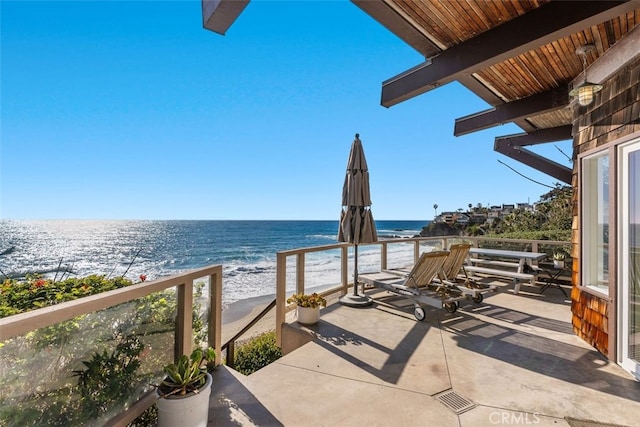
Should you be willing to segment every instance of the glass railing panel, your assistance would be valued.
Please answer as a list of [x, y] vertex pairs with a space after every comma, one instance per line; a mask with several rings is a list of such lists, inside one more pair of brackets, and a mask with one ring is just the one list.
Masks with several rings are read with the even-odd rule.
[[[414, 253], [415, 241], [406, 241], [408, 242], [387, 243], [387, 269], [411, 268], [414, 263]], [[379, 271], [379, 265], [375, 271]]]
[[[358, 245], [357, 254], [357, 265], [359, 274], [364, 274], [370, 272], [380, 271], [381, 267], [381, 246], [376, 244], [370, 245], [366, 245]], [[354, 278], [355, 258], [355, 252], [354, 247], [350, 247], [348, 252], [349, 256], [348, 267], [348, 280], [351, 284]]]
[[293, 255], [287, 257], [286, 262], [286, 295], [289, 296], [296, 292], [296, 274], [297, 256]]
[[176, 303], [175, 287], [134, 300], [35, 330], [0, 343], [0, 425], [32, 426], [53, 425], [76, 426], [100, 426], [129, 406], [147, 392], [162, 378], [162, 367], [174, 359]]
[[211, 285], [209, 276], [207, 276], [193, 281], [193, 294], [192, 307], [193, 311], [192, 324], [194, 341], [193, 342], [194, 346], [198, 347], [206, 348], [214, 345], [208, 342], [209, 317], [208, 315], [211, 311], [210, 287]]
[[[341, 283], [341, 254], [342, 250], [339, 248], [315, 252], [310, 252], [305, 255], [305, 293], [320, 292], [328, 289], [338, 287]], [[295, 277], [290, 288], [289, 283], [287, 288], [290, 294], [295, 291]]]
[[[443, 246], [442, 240], [438, 239], [432, 240], [426, 240], [420, 241], [419, 246], [419, 253], [435, 251], [444, 249]], [[448, 245], [452, 244], [451, 238], [447, 243]]]

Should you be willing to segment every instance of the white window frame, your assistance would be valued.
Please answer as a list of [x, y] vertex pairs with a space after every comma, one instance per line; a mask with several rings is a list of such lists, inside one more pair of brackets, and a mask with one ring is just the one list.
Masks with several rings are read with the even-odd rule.
[[629, 326], [630, 314], [628, 306], [628, 299], [629, 286], [633, 286], [629, 282], [629, 255], [630, 249], [629, 245], [628, 234], [631, 230], [628, 229], [629, 219], [628, 204], [628, 200], [623, 193], [629, 190], [629, 164], [623, 157], [627, 156], [630, 152], [636, 152], [640, 144], [640, 138], [638, 138], [617, 146], [617, 155], [619, 160], [618, 175], [619, 189], [620, 193], [618, 197], [619, 203], [618, 211], [619, 219], [619, 250], [618, 257], [619, 261], [618, 287], [621, 293], [618, 303], [619, 322], [618, 325], [619, 337], [617, 358], [619, 363], [626, 369], [635, 375], [638, 380], [640, 380], [640, 366], [629, 352]]
[[[585, 156], [581, 158], [581, 205], [582, 209], [581, 228], [581, 243], [582, 251], [580, 259], [581, 269], [581, 286], [608, 298], [611, 281], [611, 272], [609, 266], [610, 257], [614, 256], [611, 231], [612, 219], [610, 209], [614, 190], [611, 171], [615, 168], [610, 149], [604, 149]], [[608, 159], [607, 174], [607, 198], [603, 201], [604, 183], [605, 176], [600, 173], [599, 159]], [[606, 225], [608, 229], [608, 239], [605, 246], [603, 235], [605, 230], [599, 230], [598, 221], [606, 215], [607, 220]]]

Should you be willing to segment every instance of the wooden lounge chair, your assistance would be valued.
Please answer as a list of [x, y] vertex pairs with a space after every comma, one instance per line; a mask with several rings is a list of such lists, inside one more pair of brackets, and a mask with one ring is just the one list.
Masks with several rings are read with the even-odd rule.
[[449, 254], [449, 251], [434, 251], [432, 252], [424, 252], [408, 274], [403, 277], [393, 273], [384, 271], [378, 273], [362, 274], [358, 277], [366, 284], [386, 290], [397, 295], [403, 296], [413, 301], [415, 307], [414, 314], [417, 320], [424, 320], [426, 314], [422, 305], [428, 305], [438, 308], [443, 308], [452, 313], [457, 309], [457, 300], [465, 298], [457, 288], [433, 290], [434, 280], [442, 272], [442, 268]]
[[471, 245], [469, 244], [452, 244], [449, 249], [450, 253], [444, 263], [440, 277], [444, 280], [455, 281], [460, 274], [467, 259]]
[[445, 285], [468, 289], [476, 289], [483, 292], [475, 292], [469, 296], [474, 302], [479, 303], [483, 301], [483, 293], [496, 290], [496, 287], [482, 284], [467, 274], [464, 265], [468, 258], [471, 244], [452, 244], [449, 249], [449, 254], [436, 281]]

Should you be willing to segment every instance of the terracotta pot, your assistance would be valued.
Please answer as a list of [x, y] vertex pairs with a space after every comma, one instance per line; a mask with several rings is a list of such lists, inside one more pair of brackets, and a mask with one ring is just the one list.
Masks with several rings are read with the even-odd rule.
[[317, 323], [319, 321], [320, 311], [320, 307], [310, 308], [312, 307], [297, 307], [297, 321], [302, 324], [309, 325]]

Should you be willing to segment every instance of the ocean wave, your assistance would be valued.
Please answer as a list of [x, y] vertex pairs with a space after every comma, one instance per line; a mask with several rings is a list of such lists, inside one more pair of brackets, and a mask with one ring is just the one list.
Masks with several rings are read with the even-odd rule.
[[328, 245], [332, 242], [338, 243], [338, 238], [337, 234], [330, 234], [332, 235], [324, 234], [313, 234], [305, 236], [310, 239], [314, 239], [327, 240]]
[[261, 266], [257, 265], [247, 264], [247, 265], [235, 267], [230, 267], [230, 269], [226, 268], [223, 274], [230, 276], [252, 274], [262, 274], [268, 272], [275, 272], [275, 266]]

